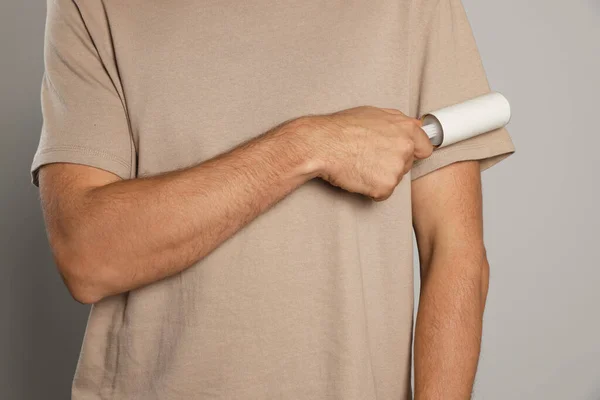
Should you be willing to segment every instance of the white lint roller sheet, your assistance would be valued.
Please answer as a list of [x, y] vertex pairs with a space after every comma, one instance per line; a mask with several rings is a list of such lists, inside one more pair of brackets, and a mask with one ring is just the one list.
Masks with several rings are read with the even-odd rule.
[[440, 148], [505, 126], [509, 122], [511, 115], [510, 105], [507, 99], [501, 94], [497, 92], [492, 92], [475, 98], [428, 113], [422, 116], [422, 128], [427, 134], [432, 144]]

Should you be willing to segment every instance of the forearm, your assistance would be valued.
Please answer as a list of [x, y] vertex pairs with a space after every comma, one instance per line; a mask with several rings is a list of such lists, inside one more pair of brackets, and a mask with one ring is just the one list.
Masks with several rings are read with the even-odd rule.
[[421, 289], [415, 336], [415, 400], [430, 400], [434, 399], [453, 400], [465, 400], [470, 398], [479, 358], [482, 328], [482, 321], [487, 293], [489, 272], [485, 252], [482, 246], [472, 250], [434, 249], [429, 257], [422, 257], [422, 272]]
[[226, 153], [193, 167], [152, 177], [116, 182], [87, 191], [74, 220], [70, 222], [71, 230], [66, 229], [68, 240], [61, 240], [62, 244], [54, 243], [55, 253], [68, 253], [69, 275], [64, 277], [91, 303], [107, 296], [123, 292], [151, 283], [181, 271], [205, 256], [242, 227], [315, 175], [316, 168], [310, 157], [310, 148], [298, 137], [301, 126], [290, 124], [271, 131]]

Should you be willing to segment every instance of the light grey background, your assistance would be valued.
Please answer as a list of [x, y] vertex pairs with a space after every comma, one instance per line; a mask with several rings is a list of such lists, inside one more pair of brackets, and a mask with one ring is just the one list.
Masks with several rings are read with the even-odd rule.
[[[514, 156], [484, 173], [485, 233], [491, 268], [491, 285], [486, 313], [482, 354], [475, 390], [475, 399], [600, 400], [600, 264], [598, 255], [600, 222], [599, 200], [600, 128], [594, 121], [600, 114], [600, 1], [501, 0], [493, 1], [464, 0], [492, 87], [506, 95], [512, 103], [513, 117], [509, 126], [518, 150]], [[0, 283], [0, 399], [67, 399], [89, 309], [71, 299], [54, 267], [46, 241], [36, 189], [30, 185], [28, 169], [38, 141], [41, 124], [39, 93], [43, 68], [42, 53], [45, 2], [29, 0], [0, 2]]]

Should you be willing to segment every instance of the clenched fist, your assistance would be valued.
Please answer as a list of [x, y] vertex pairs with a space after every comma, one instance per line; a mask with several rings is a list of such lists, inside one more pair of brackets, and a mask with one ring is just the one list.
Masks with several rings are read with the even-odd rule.
[[426, 134], [421, 128], [422, 124], [420, 120], [409, 117], [397, 109], [360, 106], [328, 114], [306, 116], [304, 121], [313, 127], [311, 137], [317, 158], [321, 160], [321, 169], [318, 176], [334, 185], [349, 191], [363, 194], [379, 201], [389, 198], [402, 178], [412, 167], [414, 159], [428, 158], [434, 149]]

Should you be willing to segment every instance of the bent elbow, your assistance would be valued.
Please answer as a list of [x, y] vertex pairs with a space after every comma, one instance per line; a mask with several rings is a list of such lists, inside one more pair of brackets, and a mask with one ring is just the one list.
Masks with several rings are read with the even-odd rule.
[[55, 261], [60, 274], [67, 288], [73, 299], [82, 304], [93, 304], [98, 302], [108, 295], [108, 287], [107, 270], [100, 261], [83, 252], [75, 251], [71, 249], [59, 252], [55, 252]]

